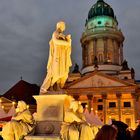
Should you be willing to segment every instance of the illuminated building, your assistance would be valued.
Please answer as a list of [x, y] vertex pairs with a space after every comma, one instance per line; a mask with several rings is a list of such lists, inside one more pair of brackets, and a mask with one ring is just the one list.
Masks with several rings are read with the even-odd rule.
[[122, 121], [126, 123], [133, 128], [135, 127], [136, 121], [140, 117], [138, 113], [140, 109], [139, 108], [139, 86], [138, 81], [135, 81], [135, 73], [133, 68], [129, 69], [127, 62], [123, 57], [123, 44], [124, 38], [123, 34], [119, 28], [117, 19], [111, 6], [102, 0], [98, 0], [91, 8], [88, 13], [88, 17], [85, 24], [85, 28], [81, 38], [82, 54], [82, 69], [81, 74], [78, 70], [78, 66], [76, 65], [74, 72], [70, 74], [68, 81], [69, 82], [66, 87], [69, 95], [72, 95], [75, 99], [80, 101], [84, 106], [87, 104], [89, 108], [93, 108], [94, 111], [98, 110], [98, 114], [105, 124], [109, 122], [109, 118]]

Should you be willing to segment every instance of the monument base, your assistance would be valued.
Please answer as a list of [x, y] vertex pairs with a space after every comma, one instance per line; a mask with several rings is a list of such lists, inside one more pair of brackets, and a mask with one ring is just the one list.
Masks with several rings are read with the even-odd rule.
[[56, 91], [58, 92], [52, 91], [54, 92], [48, 92], [50, 93], [46, 95], [32, 96], [36, 99], [37, 105], [37, 112], [36, 112], [34, 117], [35, 117], [36, 122], [35, 135], [33, 136], [27, 136], [26, 135], [25, 140], [60, 140], [60, 132], [62, 123], [64, 120], [64, 104], [67, 103], [66, 101], [68, 97], [68, 95], [62, 93], [66, 93], [66, 91]]

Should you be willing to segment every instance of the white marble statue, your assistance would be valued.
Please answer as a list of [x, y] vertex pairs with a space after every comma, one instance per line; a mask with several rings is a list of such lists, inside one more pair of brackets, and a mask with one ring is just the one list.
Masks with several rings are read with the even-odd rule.
[[57, 90], [64, 87], [64, 85], [68, 77], [69, 69], [69, 67], [72, 65], [71, 60], [71, 56], [70, 58], [71, 52], [71, 35], [64, 35], [63, 33], [65, 30], [65, 22], [61, 21], [57, 23], [56, 27], [56, 31], [53, 32], [52, 38], [49, 43], [50, 45], [49, 57], [47, 67], [47, 75], [42, 85], [40, 90], [40, 94], [45, 94], [50, 87], [53, 91], [53, 87], [56, 82], [57, 86]]
[[18, 105], [16, 109], [16, 113], [17, 112], [13, 118], [12, 116], [12, 120], [4, 125], [2, 131], [2, 136], [4, 140], [22, 140], [24, 137], [25, 136], [33, 131], [35, 126], [35, 123], [32, 116], [30, 112], [27, 108], [27, 106], [25, 102], [24, 101], [20, 101], [19, 100]]
[[79, 105], [77, 101], [72, 101], [70, 105], [70, 108], [65, 112], [64, 121], [61, 127], [61, 133], [60, 131], [62, 139], [63, 140], [93, 140], [93, 133], [91, 128], [88, 123], [87, 123], [83, 114], [83, 109], [81, 105]]

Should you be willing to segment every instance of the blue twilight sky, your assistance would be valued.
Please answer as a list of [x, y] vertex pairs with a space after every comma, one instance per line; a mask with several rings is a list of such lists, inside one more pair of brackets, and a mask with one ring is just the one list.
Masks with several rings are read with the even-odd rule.
[[[58, 21], [63, 19], [67, 25], [67, 29], [66, 33], [72, 34], [73, 44], [72, 55], [73, 65], [76, 61], [81, 67], [81, 53], [80, 38], [83, 31], [86, 18], [91, 7], [97, 0], [0, 0], [0, 94], [4, 94], [7, 90], [20, 80], [21, 75], [25, 81], [32, 83], [41, 84], [46, 74], [46, 67], [48, 56], [49, 45], [48, 43], [51, 37], [52, 32], [55, 30], [55, 25]], [[140, 28], [140, 0], [104, 0], [112, 6], [119, 22], [119, 26], [122, 30], [125, 37], [124, 46], [124, 58], [127, 59], [130, 68], [134, 66], [136, 73], [136, 79], [140, 79]]]

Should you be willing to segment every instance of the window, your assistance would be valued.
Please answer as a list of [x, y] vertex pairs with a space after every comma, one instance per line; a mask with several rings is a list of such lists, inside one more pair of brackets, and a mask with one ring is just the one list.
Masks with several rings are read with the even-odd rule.
[[107, 62], [111, 63], [112, 61], [112, 53], [110, 52], [108, 53], [107, 54]]
[[131, 107], [131, 102], [124, 102], [124, 107]]
[[116, 107], [116, 102], [109, 102], [109, 108], [113, 108]]
[[86, 107], [87, 103], [81, 103], [81, 104], [83, 107], [84, 109]]
[[99, 62], [103, 62], [103, 54], [99, 53], [101, 54], [98, 54], [98, 58]]
[[103, 110], [103, 105], [98, 105], [98, 110]]
[[98, 21], [98, 24], [101, 24], [101, 21]]
[[103, 102], [103, 99], [98, 99], [98, 102]]
[[126, 76], [123, 78], [126, 80], [129, 78]]

